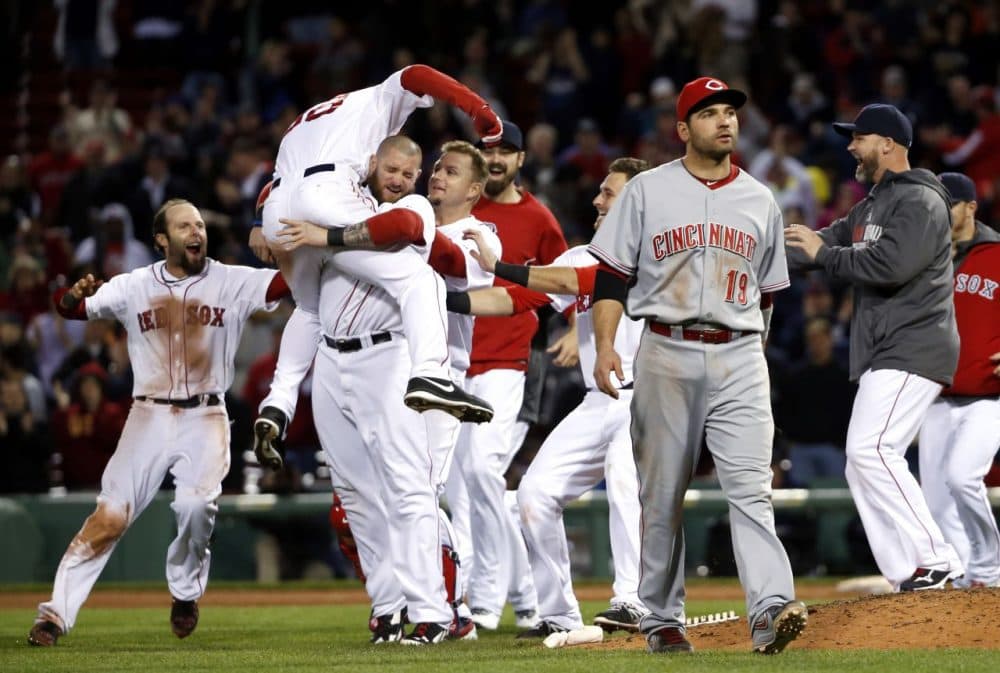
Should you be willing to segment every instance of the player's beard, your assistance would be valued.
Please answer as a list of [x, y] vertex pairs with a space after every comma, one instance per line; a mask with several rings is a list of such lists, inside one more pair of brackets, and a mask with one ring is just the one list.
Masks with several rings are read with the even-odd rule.
[[692, 135], [692, 147], [698, 154], [718, 164], [731, 155], [735, 146], [736, 137], [736, 133], [732, 131], [732, 142], [727, 146], [718, 146], [715, 141], [715, 138], [705, 138]]
[[207, 257], [204, 251], [204, 244], [202, 244], [198, 254], [193, 257], [189, 252], [183, 242], [171, 242], [169, 252], [171, 257], [175, 260], [176, 266], [180, 267], [188, 276], [192, 276], [200, 274], [205, 268]]
[[859, 162], [856, 168], [855, 175], [856, 180], [862, 183], [873, 183], [875, 175], [879, 168], [878, 161], [877, 148], [868, 154], [859, 156]]
[[484, 190], [488, 197], [494, 198], [503, 193], [514, 180], [517, 172], [516, 168], [512, 171], [504, 164], [494, 163], [487, 166], [490, 168], [499, 166], [503, 168], [505, 172], [501, 177], [495, 177], [490, 173], [484, 186]]

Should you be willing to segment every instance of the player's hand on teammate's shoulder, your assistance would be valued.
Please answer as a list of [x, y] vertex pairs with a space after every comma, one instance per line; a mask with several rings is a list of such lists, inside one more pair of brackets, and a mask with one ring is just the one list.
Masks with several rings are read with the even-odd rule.
[[251, 227], [248, 244], [251, 250], [258, 259], [267, 264], [275, 264], [276, 262], [271, 252], [260, 226]]
[[284, 225], [278, 234], [278, 243], [282, 249], [289, 252], [305, 245], [315, 247], [326, 247], [328, 243], [327, 238], [327, 230], [309, 221], [289, 219], [278, 219]]
[[487, 147], [492, 147], [500, 143], [502, 139], [503, 129], [503, 125], [501, 120], [488, 104], [484, 104], [472, 117], [473, 124], [483, 143]]
[[599, 390], [615, 399], [619, 398], [618, 387], [613, 383], [610, 376], [613, 371], [620, 383], [624, 383], [624, 377], [621, 359], [618, 353], [612, 348], [599, 348], [598, 348], [594, 371], [595, 382]]
[[493, 251], [486, 242], [481, 231], [474, 229], [466, 229], [463, 233], [463, 239], [473, 241], [478, 249], [469, 252], [485, 272], [494, 273], [498, 260]]
[[814, 261], [817, 254], [823, 243], [821, 237], [815, 232], [808, 227], [800, 224], [790, 224], [784, 230], [785, 242], [790, 247], [799, 249], [803, 251], [810, 261]]

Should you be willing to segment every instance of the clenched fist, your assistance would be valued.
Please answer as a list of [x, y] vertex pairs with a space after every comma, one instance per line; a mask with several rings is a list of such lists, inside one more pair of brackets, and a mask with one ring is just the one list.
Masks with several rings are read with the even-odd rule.
[[501, 120], [489, 106], [488, 104], [484, 104], [472, 117], [473, 124], [483, 143], [487, 147], [492, 147], [497, 145], [502, 141], [503, 128], [503, 124]]

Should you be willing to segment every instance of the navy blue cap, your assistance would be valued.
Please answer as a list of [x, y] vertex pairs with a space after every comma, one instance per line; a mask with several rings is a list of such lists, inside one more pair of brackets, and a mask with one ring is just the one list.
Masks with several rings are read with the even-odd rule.
[[961, 202], [971, 202], [976, 201], [976, 190], [974, 182], [968, 177], [963, 174], [955, 172], [945, 172], [937, 176], [948, 192], [951, 205]]
[[[524, 147], [523, 142], [523, 134], [521, 130], [515, 123], [506, 120], [502, 120], [503, 126], [503, 133], [499, 144], [511, 147], [519, 151], [523, 151]], [[484, 142], [481, 140], [476, 143], [476, 147], [480, 149], [484, 149]]]
[[909, 120], [899, 109], [892, 105], [876, 103], [865, 106], [858, 114], [853, 123], [833, 123], [833, 129], [842, 136], [851, 137], [855, 133], [863, 135], [874, 134], [890, 138], [907, 148], [911, 147], [913, 136], [912, 126]]

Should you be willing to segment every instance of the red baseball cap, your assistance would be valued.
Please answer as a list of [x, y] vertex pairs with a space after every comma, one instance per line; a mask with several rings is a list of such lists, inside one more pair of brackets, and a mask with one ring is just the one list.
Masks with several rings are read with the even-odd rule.
[[739, 108], [747, 101], [747, 96], [744, 92], [729, 88], [727, 84], [720, 79], [709, 77], [702, 77], [685, 84], [677, 100], [677, 120], [686, 122], [691, 114], [707, 106], [718, 103], [729, 103], [735, 108]]

